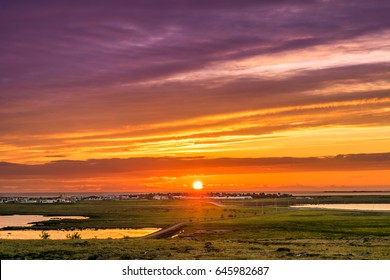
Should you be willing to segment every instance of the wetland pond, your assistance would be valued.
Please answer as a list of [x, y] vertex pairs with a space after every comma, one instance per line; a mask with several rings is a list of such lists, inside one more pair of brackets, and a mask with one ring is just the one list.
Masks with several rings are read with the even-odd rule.
[[[60, 240], [68, 239], [72, 234], [76, 233], [80, 234], [81, 239], [106, 239], [110, 238], [114, 239], [140, 237], [145, 236], [160, 230], [160, 228], [143, 228], [139, 229], [94, 229], [72, 230], [46, 230], [45, 232], [49, 235], [49, 239]], [[88, 219], [88, 217], [78, 216], [52, 216], [48, 217], [40, 215], [10, 215], [6, 216], [0, 216], [0, 229], [8, 227], [31, 227], [35, 223], [51, 220], [68, 219]], [[0, 230], [0, 239], [41, 239], [42, 230], [24, 229], [22, 230]]]
[[292, 206], [290, 207], [299, 208], [309, 208], [326, 209], [345, 210], [366, 211], [390, 211], [390, 204], [377, 204], [373, 203], [371, 204], [312, 204], [298, 205]]

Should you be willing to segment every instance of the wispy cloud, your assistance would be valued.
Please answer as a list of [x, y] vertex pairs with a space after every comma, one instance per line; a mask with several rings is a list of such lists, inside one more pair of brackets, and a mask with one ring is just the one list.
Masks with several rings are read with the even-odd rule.
[[24, 164], [37, 164], [37, 168], [61, 167], [53, 159], [80, 161], [85, 165], [89, 159], [180, 157], [200, 156], [209, 160], [222, 158], [311, 157], [334, 156], [338, 154], [387, 153], [390, 141], [390, 42], [390, 3], [384, 0], [370, 1], [301, 0], [255, 1], [205, 1], [152, 0], [138, 1], [68, 1], [64, 3], [45, 0], [38, 1], [16, 0], [0, 2], [0, 134], [0, 161]]
[[1, 166], [0, 175], [5, 178], [23, 178], [33, 176], [40, 176], [43, 178], [57, 177], [61, 178], [94, 177], [105, 177], [117, 173], [136, 173], [152, 171], [158, 173], [162, 171], [174, 177], [174, 173], [182, 175], [195, 170], [199, 173], [213, 175], [226, 173], [225, 168], [230, 168], [229, 173], [234, 169], [238, 174], [243, 173], [243, 168], [245, 168], [245, 173], [261, 173], [295, 171], [318, 171], [341, 170], [387, 170], [390, 162], [390, 153], [379, 153], [377, 154], [354, 154], [340, 155], [329, 157], [320, 157], [298, 158], [291, 157], [271, 158], [217, 158], [213, 159], [197, 158], [182, 158], [178, 157], [174, 158], [140, 158], [118, 159], [94, 159], [83, 161], [60, 160], [38, 165], [14, 164], [4, 162], [0, 163]]

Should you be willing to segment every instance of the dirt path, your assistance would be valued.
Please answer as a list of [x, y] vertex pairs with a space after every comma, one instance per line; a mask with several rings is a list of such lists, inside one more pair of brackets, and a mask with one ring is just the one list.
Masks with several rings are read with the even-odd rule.
[[208, 202], [208, 203], [218, 207], [225, 207], [227, 206], [216, 202]]
[[142, 239], [153, 238], [157, 239], [167, 237], [165, 236], [170, 236], [175, 232], [179, 230], [185, 226], [191, 223], [192, 222], [182, 222], [173, 225], [167, 228], [165, 228], [151, 234], [141, 237]]

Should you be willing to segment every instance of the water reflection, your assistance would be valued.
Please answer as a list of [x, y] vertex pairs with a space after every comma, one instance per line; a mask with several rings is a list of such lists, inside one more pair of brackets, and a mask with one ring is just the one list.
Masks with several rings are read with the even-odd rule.
[[298, 205], [292, 206], [290, 207], [305, 208], [313, 208], [326, 209], [347, 210], [352, 210], [373, 211], [390, 211], [390, 204], [314, 204], [307, 204], [305, 205]]
[[[115, 239], [139, 237], [145, 236], [160, 230], [160, 228], [144, 228], [140, 229], [99, 229], [69, 230], [49, 230], [45, 231], [48, 235], [48, 239], [59, 240], [67, 239], [76, 232], [81, 235], [81, 239], [105, 239], [110, 238]], [[31, 227], [33, 223], [51, 220], [66, 219], [88, 219], [88, 217], [78, 216], [54, 216], [48, 217], [40, 215], [10, 215], [6, 216], [0, 216], [0, 228], [11, 227]], [[27, 229], [25, 230], [0, 230], [0, 239], [42, 239], [42, 230], [35, 230]]]
[[[89, 229], [69, 231], [63, 230], [50, 230], [44, 231], [49, 235], [48, 239], [61, 240], [68, 239], [70, 235], [76, 232], [80, 234], [81, 239], [106, 239], [110, 238], [115, 239], [128, 238], [141, 237], [155, 232], [161, 229], [159, 228], [144, 228], [140, 229]], [[42, 231], [38, 230], [8, 230], [4, 231], [0, 231], [0, 239], [22, 239], [26, 240], [31, 239], [42, 239], [41, 237]]]
[[5, 216], [0, 216], [0, 228], [11, 227], [29, 227], [33, 226], [33, 223], [47, 221], [51, 220], [70, 219], [88, 219], [88, 217], [80, 216], [50, 216], [50, 217], [39, 215], [3, 215]]

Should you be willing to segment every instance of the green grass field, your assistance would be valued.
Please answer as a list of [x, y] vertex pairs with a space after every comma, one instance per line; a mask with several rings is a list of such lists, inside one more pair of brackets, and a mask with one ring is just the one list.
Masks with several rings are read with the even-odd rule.
[[[390, 259], [390, 212], [370, 212], [327, 210], [291, 209], [286, 206], [296, 203], [294, 198], [250, 201], [223, 201], [224, 207], [219, 207], [204, 201], [85, 201], [73, 204], [0, 204], [0, 215], [23, 214], [62, 215], [79, 215], [91, 217], [87, 220], [64, 220], [41, 223], [32, 227], [39, 230], [53, 229], [114, 228], [166, 227], [181, 222], [190, 222], [173, 238], [154, 239], [62, 240], [0, 240], [0, 259], [7, 259]], [[363, 197], [318, 197], [320, 203], [355, 203], [390, 202], [390, 197]]]

